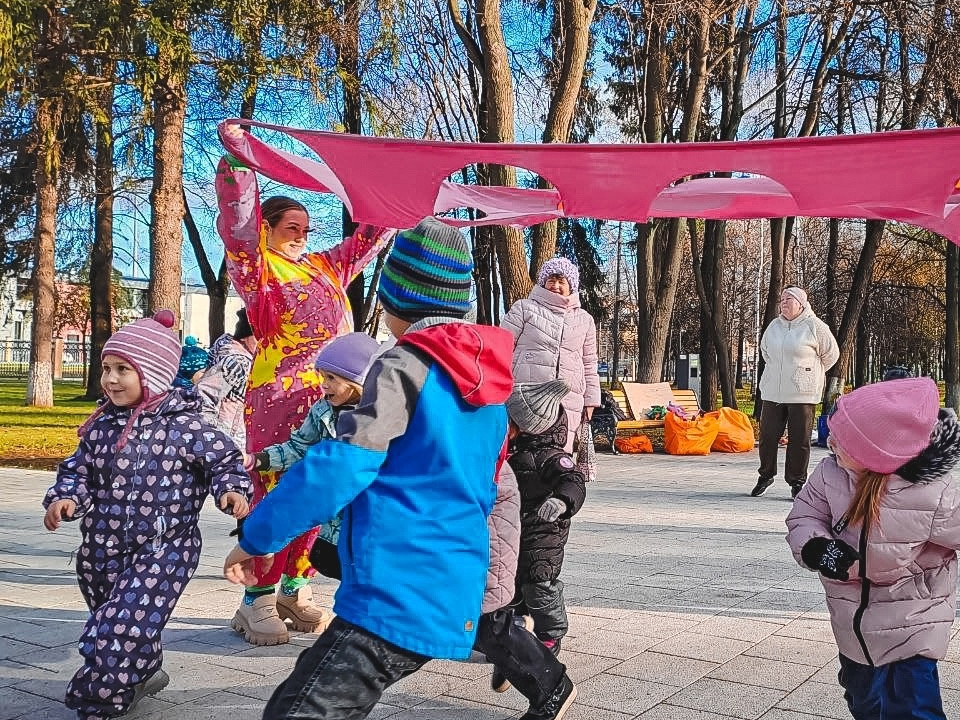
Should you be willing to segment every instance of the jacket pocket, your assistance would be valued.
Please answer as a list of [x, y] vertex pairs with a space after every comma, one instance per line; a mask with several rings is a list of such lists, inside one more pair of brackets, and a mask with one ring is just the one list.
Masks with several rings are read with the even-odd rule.
[[806, 394], [811, 394], [816, 392], [817, 386], [817, 375], [814, 368], [801, 366], [794, 373], [792, 378], [795, 386], [798, 392]]

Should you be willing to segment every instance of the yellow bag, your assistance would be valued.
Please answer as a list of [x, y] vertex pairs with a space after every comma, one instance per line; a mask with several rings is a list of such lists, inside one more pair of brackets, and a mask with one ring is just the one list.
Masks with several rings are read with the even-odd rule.
[[751, 451], [755, 444], [755, 438], [753, 428], [749, 417], [745, 414], [732, 408], [722, 407], [718, 411], [707, 414], [717, 418], [719, 430], [711, 449], [714, 451], [730, 453], [739, 453]]
[[719, 430], [718, 418], [707, 415], [691, 420], [685, 420], [678, 417], [672, 412], [668, 412], [665, 419], [664, 438], [664, 446], [666, 453], [674, 455], [708, 455]]
[[629, 437], [617, 438], [615, 442], [615, 446], [618, 451], [622, 453], [629, 454], [652, 453], [653, 447], [650, 438], [643, 434], [639, 434]]

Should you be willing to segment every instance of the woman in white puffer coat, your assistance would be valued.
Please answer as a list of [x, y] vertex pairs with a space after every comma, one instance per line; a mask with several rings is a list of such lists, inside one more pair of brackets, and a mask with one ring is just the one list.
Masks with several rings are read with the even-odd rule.
[[594, 408], [600, 406], [600, 385], [597, 367], [597, 335], [594, 320], [579, 304], [579, 269], [570, 261], [562, 256], [546, 261], [538, 274], [537, 283], [528, 297], [515, 302], [502, 320], [501, 327], [512, 332], [516, 340], [512, 368], [515, 383], [538, 383], [560, 378], [565, 380], [571, 389], [562, 403], [567, 415], [567, 452], [572, 452], [576, 432], [582, 421], [590, 419]]

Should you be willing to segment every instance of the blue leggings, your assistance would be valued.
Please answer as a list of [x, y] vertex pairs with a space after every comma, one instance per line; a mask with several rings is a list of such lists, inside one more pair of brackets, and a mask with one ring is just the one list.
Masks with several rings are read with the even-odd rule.
[[840, 654], [841, 666], [838, 679], [845, 690], [845, 698], [854, 720], [946, 720], [942, 705], [936, 660], [917, 656], [878, 667], [873, 667], [855, 662]]

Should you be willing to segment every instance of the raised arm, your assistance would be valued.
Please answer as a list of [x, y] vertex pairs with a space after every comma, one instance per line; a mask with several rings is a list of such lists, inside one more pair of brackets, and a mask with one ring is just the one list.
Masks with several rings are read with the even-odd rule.
[[261, 220], [258, 188], [255, 173], [231, 156], [227, 155], [220, 159], [216, 173], [215, 184], [219, 209], [217, 228], [225, 246], [228, 273], [235, 287], [246, 303], [249, 313], [251, 304], [255, 304], [263, 282], [264, 260], [261, 233]]
[[396, 233], [393, 229], [365, 224], [361, 224], [351, 236], [346, 238], [336, 246], [322, 253], [330, 263], [342, 284], [346, 286], [358, 275], [389, 242]]

